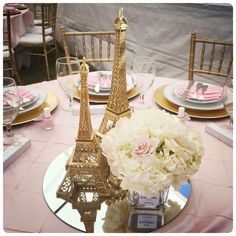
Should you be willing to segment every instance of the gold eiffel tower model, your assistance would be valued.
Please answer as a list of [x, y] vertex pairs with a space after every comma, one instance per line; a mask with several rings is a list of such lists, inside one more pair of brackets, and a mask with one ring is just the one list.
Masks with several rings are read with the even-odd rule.
[[100, 137], [107, 132], [110, 128], [114, 127], [116, 122], [122, 117], [131, 117], [131, 108], [129, 105], [127, 92], [126, 71], [125, 41], [126, 31], [128, 26], [127, 21], [123, 14], [123, 7], [119, 11], [119, 17], [114, 21], [115, 29], [115, 47], [113, 67], [112, 74], [112, 80], [110, 93], [109, 97], [108, 102], [105, 108], [105, 114], [97, 134]]
[[[127, 92], [126, 71], [126, 65], [125, 44], [126, 32], [128, 25], [127, 19], [124, 16], [123, 11], [123, 7], [119, 11], [119, 17], [114, 21], [115, 29], [115, 47], [113, 68], [112, 75], [112, 80], [110, 93], [109, 97], [108, 102], [105, 108], [105, 113], [99, 129], [95, 134], [101, 139], [103, 135], [110, 129], [115, 126], [116, 122], [122, 117], [131, 117], [131, 108], [129, 105]], [[120, 187], [120, 180], [118, 179], [110, 173], [108, 181], [110, 185], [111, 191], [111, 200], [114, 200], [122, 198], [126, 195], [126, 191], [122, 190]]]
[[97, 210], [99, 210], [102, 202], [109, 198], [110, 192], [107, 180], [109, 173], [109, 167], [106, 160], [103, 155], [99, 146], [99, 142], [92, 129], [89, 106], [89, 100], [87, 79], [88, 73], [88, 66], [84, 58], [80, 68], [81, 84], [80, 114], [79, 128], [75, 147], [70, 158], [69, 159], [66, 164], [66, 174], [56, 193], [58, 197], [63, 199], [66, 201], [71, 203], [73, 209], [77, 209], [80, 214], [82, 223], [83, 221], [87, 232], [94, 232], [94, 223], [96, 220]]

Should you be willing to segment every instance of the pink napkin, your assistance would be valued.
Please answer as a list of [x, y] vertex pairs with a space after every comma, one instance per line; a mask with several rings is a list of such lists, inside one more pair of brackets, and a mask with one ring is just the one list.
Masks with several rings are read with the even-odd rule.
[[[201, 100], [209, 101], [212, 100], [217, 100], [221, 99], [222, 95], [222, 88], [218, 86], [214, 85], [208, 84], [207, 90], [203, 93], [201, 88], [197, 91], [197, 95], [200, 96], [201, 96]], [[188, 85], [188, 83], [184, 82], [185, 83], [181, 83], [178, 85], [177, 92], [179, 96], [182, 96], [186, 89]], [[186, 97], [186, 98], [191, 99], [193, 99], [193, 95], [196, 95], [196, 84], [198, 83], [195, 83], [191, 88], [188, 93]]]
[[36, 95], [31, 92], [28, 90], [24, 88], [18, 88], [19, 94], [22, 98], [27, 98], [31, 100], [34, 100], [36, 96]]
[[[18, 88], [18, 90], [19, 94], [22, 99], [21, 104], [22, 105], [31, 101], [35, 99], [36, 97], [37, 96], [28, 90], [24, 88]], [[9, 104], [10, 106], [10, 102], [16, 102], [16, 97], [14, 93], [10, 93], [10, 91], [7, 95], [6, 93], [3, 100], [3, 103], [5, 106]]]
[[99, 74], [97, 73], [91, 73], [93, 74], [89, 74], [88, 82], [88, 86], [92, 88], [94, 88], [98, 82], [99, 84], [101, 89], [109, 89], [111, 86], [111, 79], [108, 75], [104, 75], [104, 73], [99, 80]]
[[14, 103], [18, 102], [17, 101], [16, 97], [14, 93], [11, 93], [11, 91], [8, 91], [8, 93], [3, 94], [3, 105], [5, 106], [10, 105], [8, 106], [12, 106], [14, 107], [18, 105]]

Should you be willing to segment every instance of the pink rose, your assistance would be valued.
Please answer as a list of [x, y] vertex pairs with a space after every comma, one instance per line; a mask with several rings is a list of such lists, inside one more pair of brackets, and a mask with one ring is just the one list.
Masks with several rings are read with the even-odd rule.
[[136, 142], [133, 147], [133, 155], [139, 157], [143, 157], [150, 154], [154, 151], [155, 151], [157, 145], [155, 143], [153, 139], [146, 137], [142, 137], [138, 139], [137, 138]]

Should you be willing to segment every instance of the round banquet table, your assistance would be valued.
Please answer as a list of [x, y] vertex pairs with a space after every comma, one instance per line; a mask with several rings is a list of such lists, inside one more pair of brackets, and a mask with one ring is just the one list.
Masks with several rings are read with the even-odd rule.
[[[51, 232], [58, 233], [76, 233], [80, 232], [66, 224], [54, 215], [47, 205], [43, 195], [42, 189], [43, 179], [48, 167], [57, 156], [75, 143], [79, 120], [78, 116], [74, 116], [70, 113], [62, 110], [62, 105], [69, 102], [67, 97], [64, 95], [56, 81], [44, 82], [33, 85], [55, 93], [59, 99], [59, 103], [53, 114], [55, 126], [53, 130], [47, 131], [42, 128], [40, 122], [32, 122], [22, 125], [14, 126], [14, 132], [31, 138], [31, 147], [26, 151], [3, 172], [3, 227], [6, 232], [38, 232], [47, 233]], [[156, 232], [230, 232], [233, 227], [233, 149], [229, 146], [205, 132], [205, 127], [207, 123], [212, 122], [219, 124], [224, 124], [230, 121], [227, 119], [202, 120], [195, 119], [185, 122], [188, 126], [199, 131], [203, 139], [205, 151], [199, 171], [191, 178], [191, 192], [189, 202], [182, 212], [172, 221]], [[152, 98], [153, 93], [156, 88], [167, 83], [175, 82], [175, 79], [158, 77], [149, 92], [148, 96], [149, 102], [158, 109], [161, 109]], [[94, 129], [98, 128], [104, 114], [91, 115], [92, 124]], [[138, 97], [136, 97], [130, 101], [131, 105]]]
[[[24, 10], [20, 10], [21, 12], [20, 14], [12, 15], [11, 16], [11, 38], [12, 48], [15, 48], [17, 45], [20, 39], [26, 32], [30, 32], [30, 27], [34, 25], [33, 15], [29, 8]], [[3, 23], [4, 31], [7, 26], [6, 16], [3, 16]]]

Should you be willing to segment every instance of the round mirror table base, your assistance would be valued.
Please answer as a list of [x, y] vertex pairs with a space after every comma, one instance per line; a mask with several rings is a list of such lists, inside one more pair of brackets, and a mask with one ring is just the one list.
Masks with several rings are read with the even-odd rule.
[[[86, 232], [85, 228], [84, 223], [80, 221], [80, 215], [77, 209], [72, 209], [71, 203], [67, 202], [63, 199], [57, 198], [56, 193], [58, 187], [61, 183], [64, 177], [66, 172], [65, 167], [66, 162], [72, 153], [73, 147], [71, 147], [56, 157], [49, 166], [45, 174], [43, 182], [43, 191], [44, 197], [49, 207], [55, 215], [67, 224], [81, 231]], [[162, 227], [178, 216], [183, 209], [187, 203], [190, 196], [190, 182], [181, 186], [180, 191], [175, 191], [171, 185], [170, 187], [167, 202], [165, 206], [165, 212], [161, 222], [153, 222], [157, 225], [152, 230], [153, 225], [147, 222], [147, 226], [146, 232], [154, 231], [158, 230], [158, 228]], [[104, 219], [108, 208], [107, 204], [103, 202], [100, 209], [97, 213], [96, 221], [94, 225], [94, 233], [100, 233], [104, 232], [103, 229]], [[136, 217], [134, 222], [135, 226], [135, 232], [144, 232], [146, 231], [139, 231], [138, 228], [139, 226], [143, 227], [143, 218], [142, 213], [140, 216]], [[159, 216], [157, 218], [154, 214], [155, 218], [151, 218], [151, 220], [156, 219], [158, 220]], [[127, 232], [132, 232], [131, 230], [127, 230]], [[143, 215], [146, 215], [145, 210], [144, 213]], [[142, 208], [139, 212], [142, 212]]]

